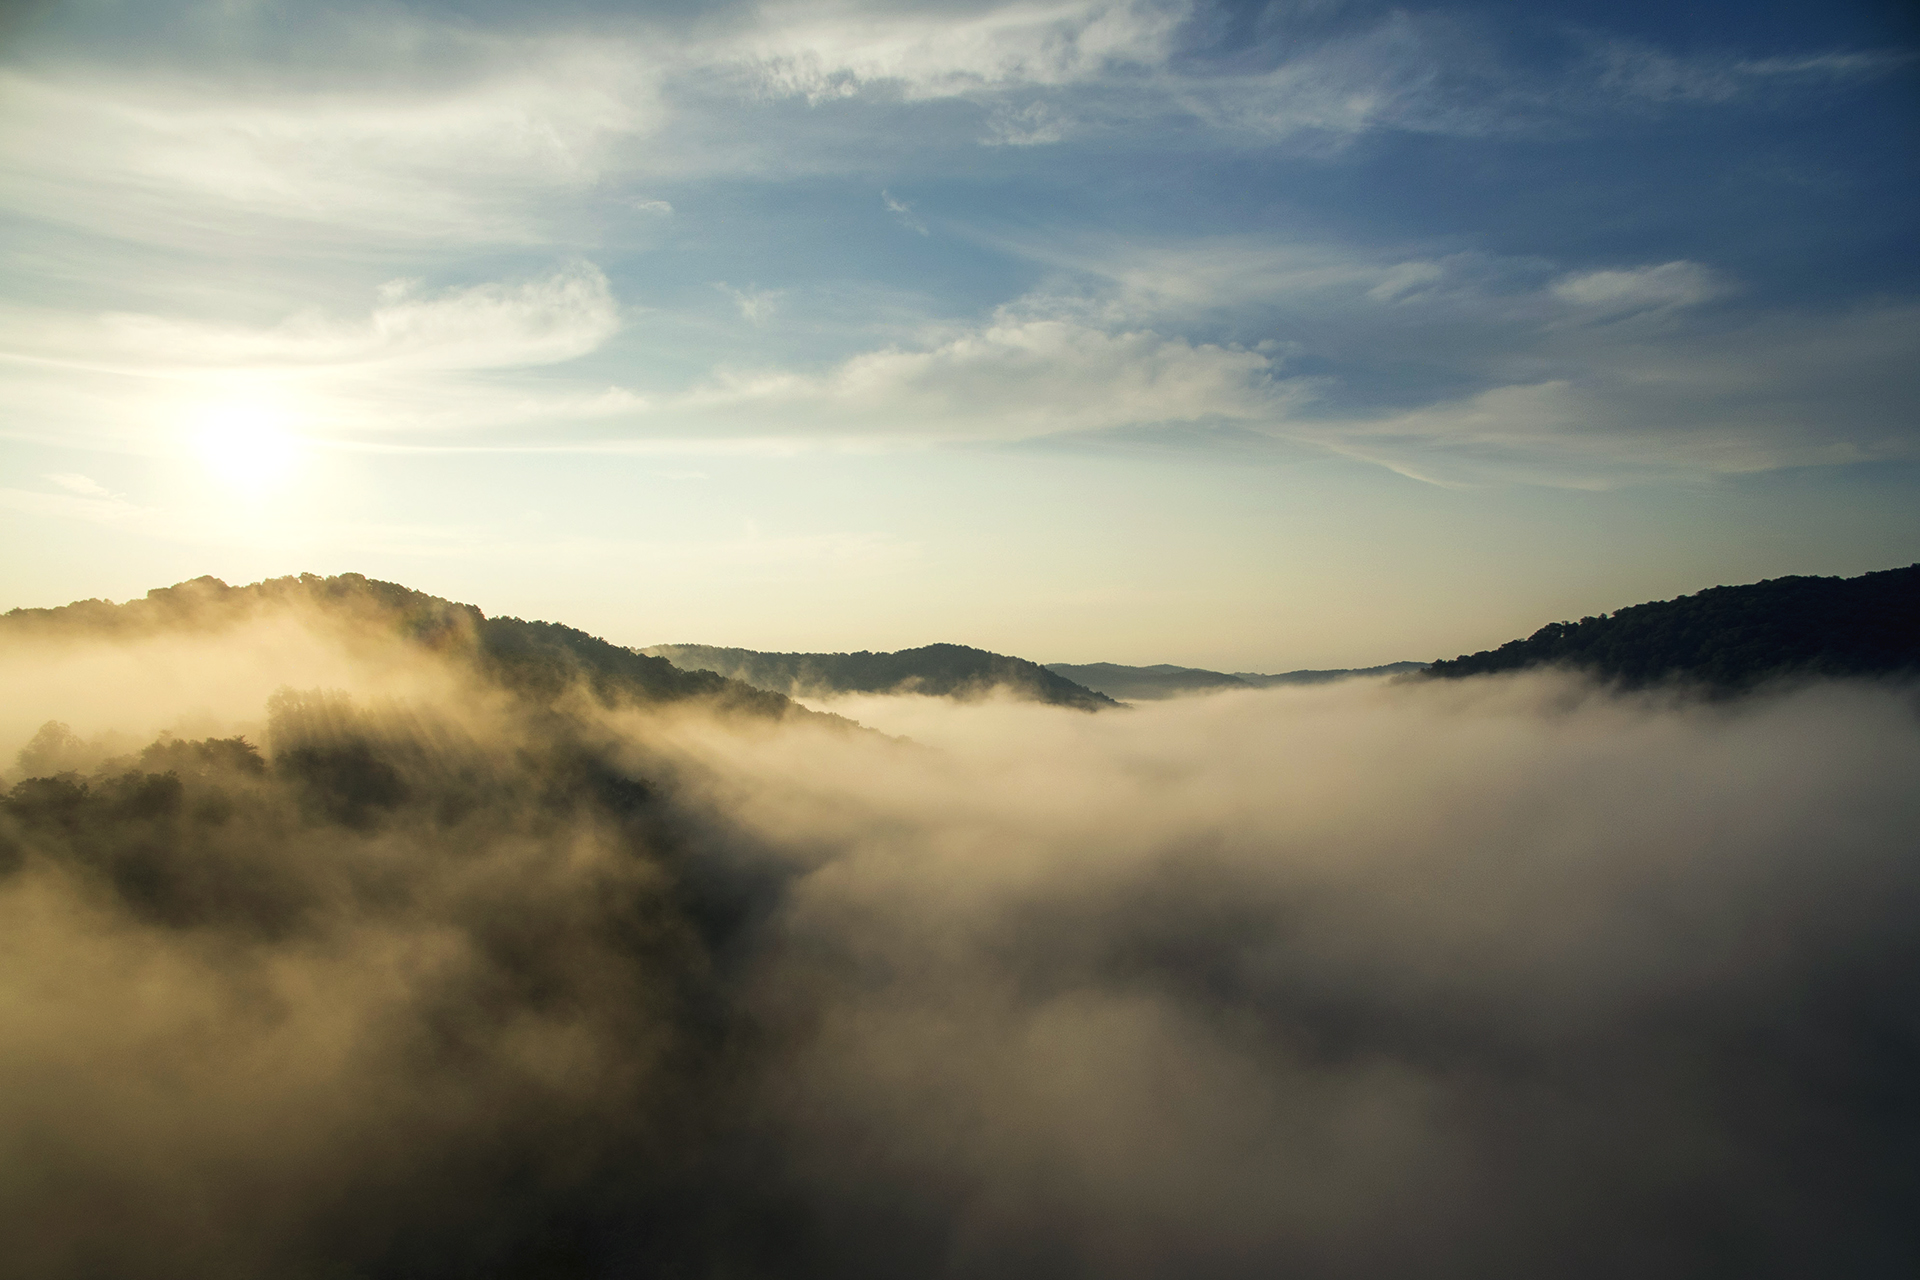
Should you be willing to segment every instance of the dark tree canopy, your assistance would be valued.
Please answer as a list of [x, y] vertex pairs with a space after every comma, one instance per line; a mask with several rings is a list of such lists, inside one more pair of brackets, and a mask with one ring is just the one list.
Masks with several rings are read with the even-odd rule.
[[691, 671], [713, 672], [763, 689], [793, 696], [905, 692], [964, 698], [982, 696], [997, 688], [1029, 700], [1093, 711], [1117, 705], [1113, 699], [1029, 660], [956, 644], [935, 644], [892, 652], [818, 653], [774, 653], [703, 645], [677, 644], [652, 646], [645, 651]]
[[1576, 668], [1632, 688], [1670, 681], [1691, 683], [1722, 692], [1740, 692], [1775, 679], [1877, 676], [1920, 671], [1920, 564], [1851, 578], [1791, 576], [1738, 586], [1718, 586], [1669, 601], [1644, 603], [1597, 616], [1548, 624], [1526, 639], [1511, 641], [1495, 649], [1435, 662], [1425, 670], [1428, 677], [1453, 678], [1551, 665]]

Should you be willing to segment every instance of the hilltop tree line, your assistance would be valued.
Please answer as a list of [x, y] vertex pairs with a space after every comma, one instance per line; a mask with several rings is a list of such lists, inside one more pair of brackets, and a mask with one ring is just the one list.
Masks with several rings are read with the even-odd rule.
[[97, 598], [51, 609], [14, 609], [0, 616], [0, 637], [131, 640], [168, 631], [214, 634], [275, 609], [307, 607], [342, 631], [365, 636], [391, 636], [469, 668], [484, 679], [535, 701], [554, 699], [573, 689], [584, 689], [605, 706], [699, 700], [729, 711], [776, 718], [815, 715], [783, 696], [705, 671], [692, 671], [558, 623], [486, 615], [478, 608], [352, 573], [328, 577], [300, 574], [236, 588], [210, 576], [147, 592], [145, 598], [117, 605]]
[[762, 689], [795, 696], [907, 693], [962, 698], [981, 697], [999, 688], [1027, 700], [1094, 711], [1119, 705], [1111, 698], [1031, 661], [962, 645], [942, 643], [890, 652], [810, 653], [775, 653], [692, 644], [657, 645], [644, 650], [687, 669], [721, 674]]
[[1718, 586], [1672, 600], [1640, 604], [1604, 614], [1548, 624], [1526, 638], [1492, 649], [1432, 663], [1423, 674], [1430, 678], [1457, 678], [1550, 665], [1578, 669], [1630, 689], [1674, 681], [1724, 693], [1744, 692], [1772, 680], [1879, 676], [1920, 671], [1920, 564], [1851, 578], [1791, 576], [1738, 586]]

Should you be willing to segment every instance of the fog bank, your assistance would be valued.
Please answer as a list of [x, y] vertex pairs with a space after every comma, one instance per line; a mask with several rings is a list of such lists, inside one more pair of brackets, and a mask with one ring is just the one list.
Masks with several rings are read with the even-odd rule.
[[1613, 696], [1559, 675], [1235, 692], [1092, 717], [1036, 704], [890, 697], [829, 705], [893, 737], [673, 708], [507, 699], [427, 656], [349, 641], [293, 621], [286, 644], [248, 634], [170, 639], [168, 679], [129, 646], [0, 654], [13, 750], [55, 716], [93, 753], [64, 778], [15, 785], [0, 822], [0, 1246], [28, 1274], [51, 1276], [1392, 1276], [1909, 1274], [1920, 1258], [1909, 1209], [1920, 1194], [1919, 898], [1920, 722], [1912, 689], [1835, 683], [1718, 705]]

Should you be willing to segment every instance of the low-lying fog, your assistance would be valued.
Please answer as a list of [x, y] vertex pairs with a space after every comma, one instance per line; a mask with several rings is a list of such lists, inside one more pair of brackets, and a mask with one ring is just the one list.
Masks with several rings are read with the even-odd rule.
[[1908, 1275], [1920, 1264], [1920, 916], [1920, 722], [1912, 689], [1830, 684], [1715, 705], [1612, 696], [1564, 676], [1314, 686], [1171, 701], [1095, 715], [1022, 703], [856, 698], [829, 707], [894, 737], [677, 710], [527, 709], [399, 646], [349, 645], [283, 620], [272, 631], [0, 654], [0, 749], [66, 781], [16, 785], [0, 818], [0, 1250], [23, 1277], [922, 1276], [1234, 1277]]

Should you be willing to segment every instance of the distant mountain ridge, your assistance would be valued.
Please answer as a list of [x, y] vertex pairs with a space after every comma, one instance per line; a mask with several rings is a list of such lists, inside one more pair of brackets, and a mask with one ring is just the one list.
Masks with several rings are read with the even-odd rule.
[[1597, 616], [1548, 624], [1527, 638], [1429, 665], [1425, 674], [1432, 678], [1455, 678], [1552, 665], [1578, 669], [1631, 688], [1675, 680], [1723, 693], [1740, 692], [1774, 679], [1870, 676], [1920, 672], [1920, 564], [1848, 578], [1793, 576], [1736, 586], [1718, 586], [1672, 600], [1644, 603]]
[[912, 693], [961, 698], [980, 697], [999, 687], [1028, 700], [1092, 711], [1118, 706], [1114, 699], [1028, 660], [961, 645], [937, 644], [891, 652], [813, 653], [779, 653], [694, 644], [665, 644], [644, 647], [639, 653], [666, 660], [685, 670], [712, 672], [752, 686], [793, 697], [824, 696], [853, 693]]
[[650, 704], [703, 700], [721, 710], [775, 718], [817, 715], [782, 696], [705, 671], [689, 671], [558, 623], [487, 616], [478, 608], [353, 573], [327, 577], [304, 574], [235, 587], [209, 575], [150, 592], [120, 605], [96, 598], [54, 608], [14, 609], [0, 616], [0, 640], [50, 636], [133, 641], [149, 635], [194, 631], [214, 633], [279, 608], [306, 608], [347, 628], [392, 635], [472, 667], [485, 678], [533, 700], [551, 700], [571, 688], [584, 687], [602, 702]]
[[1404, 674], [1423, 669], [1425, 663], [1405, 661], [1367, 668], [1304, 670], [1273, 674], [1247, 672], [1229, 673], [1164, 664], [1135, 666], [1107, 663], [1076, 664], [1060, 663], [1046, 664], [1047, 669], [1099, 692], [1121, 700], [1153, 700], [1226, 690], [1326, 683], [1347, 678]]

